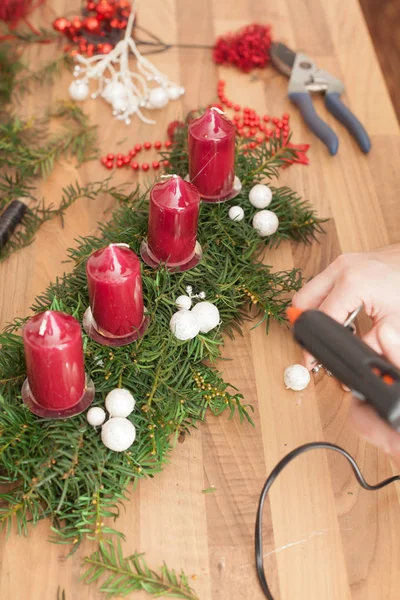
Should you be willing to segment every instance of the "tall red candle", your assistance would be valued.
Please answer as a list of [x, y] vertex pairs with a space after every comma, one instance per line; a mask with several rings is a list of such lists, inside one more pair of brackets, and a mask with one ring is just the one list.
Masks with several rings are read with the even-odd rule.
[[196, 186], [203, 200], [211, 202], [218, 202], [231, 197], [235, 179], [235, 126], [217, 108], [210, 108], [201, 116], [190, 123], [188, 130], [189, 176], [190, 181]]
[[195, 256], [200, 197], [198, 191], [193, 185], [183, 180], [178, 175], [173, 175], [154, 185], [150, 194], [150, 203], [148, 227], [148, 253], [155, 263], [163, 262], [172, 267], [178, 267], [189, 262]]
[[48, 409], [61, 411], [76, 405], [81, 399], [85, 391], [85, 376], [81, 329], [79, 322], [71, 316], [61, 312], [51, 311], [46, 311], [35, 316], [28, 321], [23, 330], [23, 336], [27, 373], [30, 390], [37, 404]]
[[124, 337], [139, 329], [142, 324], [144, 316], [141, 269], [139, 260], [135, 253], [125, 244], [111, 244], [106, 247], [94, 252], [87, 261], [86, 270], [91, 310], [97, 331], [106, 336]]

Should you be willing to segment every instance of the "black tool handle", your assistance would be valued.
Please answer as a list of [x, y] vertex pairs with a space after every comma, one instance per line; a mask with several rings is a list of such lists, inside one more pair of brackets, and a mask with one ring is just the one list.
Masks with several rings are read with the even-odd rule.
[[303, 118], [307, 125], [313, 132], [326, 146], [331, 155], [335, 155], [337, 153], [339, 145], [339, 141], [337, 136], [333, 130], [319, 117], [314, 108], [310, 94], [307, 92], [295, 92], [288, 95], [290, 99], [300, 110]]
[[325, 95], [325, 103], [327, 108], [332, 115], [345, 126], [357, 142], [360, 148], [364, 153], [368, 153], [370, 151], [371, 145], [370, 139], [364, 127], [354, 114], [350, 110], [350, 109], [343, 104], [340, 98], [340, 94], [337, 92], [330, 92]]
[[4, 247], [8, 240], [10, 236], [17, 226], [21, 221], [25, 213], [27, 208], [25, 204], [18, 200], [13, 200], [7, 207], [0, 217], [0, 250]]
[[320, 311], [310, 310], [302, 313], [297, 319], [293, 327], [294, 337], [308, 352], [328, 369], [337, 378], [374, 407], [381, 417], [387, 421], [392, 427], [400, 431], [400, 371], [374, 351], [360, 339], [342, 325]]

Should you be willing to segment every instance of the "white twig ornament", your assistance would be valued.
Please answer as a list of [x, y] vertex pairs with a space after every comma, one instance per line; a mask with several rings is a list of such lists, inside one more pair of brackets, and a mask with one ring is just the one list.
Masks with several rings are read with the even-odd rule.
[[[97, 81], [97, 90], [91, 94], [91, 98], [103, 97], [112, 107], [115, 118], [129, 124], [132, 116], [136, 114], [142, 121], [151, 124], [156, 122], [143, 116], [142, 109], [159, 109], [165, 107], [170, 100], [176, 100], [185, 93], [185, 89], [172, 82], [153, 65], [148, 59], [141, 55], [132, 36], [132, 31], [135, 19], [135, 8], [133, 4], [128, 21], [124, 38], [119, 42], [111, 52], [105, 55], [101, 54], [91, 57], [87, 57], [77, 54], [76, 59], [77, 64], [74, 70], [75, 81], [70, 84], [69, 91], [71, 98], [78, 101], [86, 99], [89, 92], [89, 84], [91, 80]], [[129, 60], [130, 52], [136, 58], [137, 71], [130, 71]]]
[[295, 391], [300, 391], [306, 388], [310, 382], [310, 374], [307, 368], [300, 364], [294, 364], [285, 369], [284, 374], [284, 382], [287, 388], [291, 389]]
[[112, 417], [103, 425], [101, 433], [101, 438], [104, 445], [111, 450], [118, 452], [121, 452], [126, 450], [132, 445], [135, 440], [136, 434], [136, 430], [133, 424], [128, 419], [120, 417]]
[[267, 210], [261, 210], [254, 215], [252, 223], [253, 227], [258, 233], [262, 237], [266, 237], [274, 234], [277, 230], [279, 226], [279, 222], [278, 218], [274, 212]]

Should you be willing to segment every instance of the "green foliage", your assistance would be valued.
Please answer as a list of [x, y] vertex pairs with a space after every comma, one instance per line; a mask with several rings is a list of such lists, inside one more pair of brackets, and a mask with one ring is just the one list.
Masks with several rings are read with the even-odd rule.
[[15, 48], [10, 43], [0, 44], [0, 107], [4, 104], [10, 102], [13, 90], [15, 79], [19, 72], [23, 70], [24, 66], [19, 57]]
[[55, 110], [49, 116], [61, 119], [64, 126], [61, 132], [48, 136], [48, 119], [33, 119], [25, 122], [16, 116], [11, 116], [0, 123], [0, 168], [15, 170], [20, 178], [29, 178], [37, 176], [46, 177], [53, 170], [55, 163], [61, 159], [76, 156], [78, 161], [78, 166], [84, 162], [93, 159], [97, 154], [97, 127], [89, 125], [89, 119], [78, 106], [70, 101], [58, 102]]
[[190, 600], [198, 600], [197, 596], [190, 586], [186, 575], [182, 572], [178, 575], [164, 563], [159, 574], [147, 566], [143, 555], [137, 553], [127, 557], [123, 556], [120, 541], [116, 545], [109, 541], [100, 543], [100, 549], [84, 561], [88, 567], [81, 579], [87, 583], [94, 582], [105, 576], [109, 577], [101, 584], [100, 591], [105, 593], [108, 598], [126, 596], [133, 592], [142, 590], [155, 597], [166, 596]]
[[53, 204], [45, 205], [43, 201], [39, 203], [32, 195], [32, 188], [28, 185], [22, 182], [17, 174], [14, 178], [6, 175], [0, 176], [0, 195], [3, 189], [7, 196], [0, 197], [0, 212], [8, 203], [11, 198], [32, 198], [34, 203], [32, 207], [28, 207], [21, 224], [15, 232], [5, 247], [0, 250], [0, 263], [14, 252], [30, 245], [33, 241], [38, 230], [44, 223], [53, 219], [59, 217], [63, 227], [65, 212], [76, 201], [84, 198], [92, 200], [98, 197], [99, 194], [106, 193], [118, 193], [118, 188], [110, 185], [110, 179], [103, 180], [102, 182], [95, 182], [82, 186], [77, 182], [62, 189], [61, 200], [58, 207]]
[[51, 85], [54, 83], [55, 79], [61, 76], [66, 68], [71, 68], [74, 63], [73, 58], [67, 53], [62, 53], [49, 61], [33, 72], [29, 68], [25, 68], [23, 74], [15, 79], [13, 93], [13, 101], [21, 101], [23, 95], [27, 93], [31, 93], [35, 86]]
[[[147, 335], [130, 346], [112, 349], [97, 344], [84, 335], [85, 365], [96, 386], [95, 405], [103, 406], [105, 394], [117, 387], [124, 387], [132, 391], [137, 400], [136, 409], [130, 417], [137, 430], [136, 442], [126, 453], [109, 452], [102, 444], [99, 433], [87, 424], [85, 415], [62, 421], [43, 420], [33, 416], [21, 401], [21, 386], [25, 376], [23, 347], [19, 332], [24, 320], [16, 319], [0, 336], [0, 384], [2, 409], [0, 413], [0, 481], [12, 485], [11, 489], [0, 495], [0, 522], [8, 528], [14, 516], [20, 532], [26, 532], [29, 523], [48, 516], [52, 519], [57, 541], [72, 545], [73, 552], [85, 536], [101, 540], [108, 534], [120, 535], [109, 524], [118, 514], [120, 505], [130, 494], [129, 482], [136, 483], [141, 477], [152, 477], [162, 469], [176, 440], [205, 418], [207, 412], [217, 416], [226, 411], [251, 423], [249, 408], [243, 401], [243, 396], [225, 382], [213, 364], [220, 356], [225, 333], [232, 337], [239, 332], [250, 307], [256, 310], [259, 319], [267, 328], [271, 318], [283, 323], [291, 292], [301, 286], [301, 276], [297, 270], [275, 273], [259, 259], [264, 244], [277, 244], [281, 237], [297, 239], [301, 230], [303, 240], [308, 241], [321, 227], [311, 208], [286, 188], [275, 188], [272, 209], [279, 211], [282, 227], [273, 239], [262, 241], [250, 225], [251, 213], [246, 195], [252, 184], [252, 171], [239, 158], [237, 175], [244, 181], [244, 193], [233, 201], [243, 204], [247, 218], [239, 224], [227, 219], [227, 204], [201, 205], [198, 236], [203, 249], [203, 259], [197, 267], [186, 273], [172, 273], [161, 267], [156, 270], [143, 267], [143, 290], [150, 321]], [[110, 222], [100, 224], [100, 236], [81, 239], [77, 247], [68, 251], [75, 266], [73, 272], [56, 281], [34, 301], [33, 312], [49, 309], [63, 310], [81, 320], [88, 303], [85, 264], [87, 258], [94, 250], [112, 242], [128, 243], [137, 254], [147, 229], [147, 195], [110, 186], [107, 180], [87, 188], [72, 187], [65, 191], [65, 206], [80, 194], [90, 198], [105, 190], [120, 203]], [[175, 300], [190, 283], [195, 292], [205, 291], [207, 300], [215, 303], [220, 311], [222, 326], [206, 335], [200, 335], [188, 342], [178, 342], [169, 331], [169, 321], [175, 310]], [[285, 149], [276, 147], [250, 156], [255, 181], [276, 172], [279, 163], [285, 165]], [[171, 155], [172, 168], [180, 171]]]

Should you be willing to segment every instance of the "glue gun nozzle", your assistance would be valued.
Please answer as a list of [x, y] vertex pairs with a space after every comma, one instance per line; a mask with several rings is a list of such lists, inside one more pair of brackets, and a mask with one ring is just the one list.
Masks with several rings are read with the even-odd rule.
[[294, 325], [297, 320], [303, 312], [302, 310], [292, 306], [291, 306], [287, 308], [287, 315], [290, 325]]

